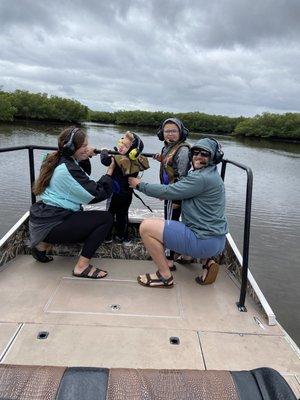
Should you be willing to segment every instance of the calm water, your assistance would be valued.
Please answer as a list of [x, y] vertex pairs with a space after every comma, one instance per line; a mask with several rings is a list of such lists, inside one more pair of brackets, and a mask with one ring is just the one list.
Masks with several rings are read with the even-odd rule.
[[[279, 321], [300, 346], [300, 292], [299, 288], [300, 276], [299, 260], [300, 256], [300, 215], [299, 198], [300, 176], [299, 172], [300, 162], [300, 145], [255, 141], [242, 141], [220, 137], [226, 157], [252, 167], [254, 179], [251, 232], [250, 267], [253, 274], [273, 309]], [[0, 238], [30, 207], [29, 174], [27, 151], [0, 154], [0, 178], [1, 182], [0, 197], [1, 202], [0, 217]], [[227, 212], [231, 232], [241, 252], [242, 248], [245, 187], [246, 179], [245, 173], [229, 165], [226, 172]], [[6, 147], [30, 144], [56, 146], [56, 135], [61, 131], [61, 126], [36, 124], [18, 125], [2, 125], [0, 127], [0, 147]], [[90, 142], [93, 146], [112, 148], [124, 130], [120, 127], [95, 124], [86, 124]], [[146, 152], [158, 152], [161, 144], [151, 130], [139, 129], [135, 131], [142, 136]], [[158, 170], [158, 163], [151, 159], [151, 169], [145, 172], [144, 179], [153, 182], [157, 182]], [[93, 160], [93, 175], [95, 179], [102, 174], [104, 170], [96, 156]], [[161, 208], [162, 204], [159, 200], [143, 197], [152, 208]], [[36, 171], [37, 175], [44, 151], [35, 151]], [[142, 208], [141, 202], [134, 198], [133, 207]], [[195, 141], [196, 137], [191, 137], [191, 144]]]

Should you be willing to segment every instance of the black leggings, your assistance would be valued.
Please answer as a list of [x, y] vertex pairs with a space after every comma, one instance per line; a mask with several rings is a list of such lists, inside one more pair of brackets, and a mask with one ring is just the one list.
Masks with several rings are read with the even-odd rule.
[[82, 256], [90, 259], [107, 235], [111, 228], [113, 220], [111, 214], [106, 211], [78, 211], [68, 217], [60, 224], [54, 227], [46, 237], [44, 240], [47, 243], [55, 244], [66, 243], [73, 243], [84, 242], [83, 248], [80, 256]]
[[[164, 216], [165, 220], [172, 220], [179, 221], [181, 213], [181, 201], [175, 201], [165, 200], [164, 203]], [[170, 260], [174, 260], [174, 256], [175, 252], [171, 250], [167, 249], [166, 257]], [[179, 207], [174, 209], [172, 206], [173, 204], [177, 204], [180, 206]]]
[[116, 235], [122, 238], [127, 238], [128, 234], [128, 211], [132, 201], [132, 191], [130, 192], [125, 192], [118, 195], [113, 195], [111, 199], [108, 211], [110, 212], [113, 217], [114, 222], [114, 228]]

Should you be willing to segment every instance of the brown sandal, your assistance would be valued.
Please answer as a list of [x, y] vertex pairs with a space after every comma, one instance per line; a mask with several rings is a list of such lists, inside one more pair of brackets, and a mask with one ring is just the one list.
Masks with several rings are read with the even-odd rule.
[[[197, 276], [195, 279], [196, 282], [201, 285], [206, 285], [211, 284], [215, 281], [218, 274], [219, 268], [219, 264], [217, 264], [214, 260], [210, 259], [208, 259], [205, 265], [202, 266], [202, 268], [207, 270], [207, 273], [204, 279], [203, 279], [202, 275], [201, 277]], [[211, 262], [209, 261], [214, 261], [209, 265], [207, 265]]]
[[[107, 271], [100, 269], [95, 267], [95, 271], [91, 274], [93, 275], [89, 275], [90, 272], [93, 267], [93, 265], [89, 264], [80, 274], [76, 274], [73, 269], [73, 276], [82, 278], [97, 279], [101, 279], [106, 277], [107, 275]], [[100, 271], [101, 272], [103, 272], [106, 274], [103, 276], [99, 276]]]
[[[157, 280], [152, 278], [148, 272], [147, 274], [138, 276], [137, 280], [140, 285], [148, 287], [159, 288], [172, 288], [174, 285], [173, 281], [173, 277], [172, 275], [168, 278], [164, 278], [159, 271], [156, 271]], [[141, 279], [142, 276], [146, 276], [147, 281], [145, 284]]]
[[187, 264], [196, 263], [197, 261], [198, 260], [194, 258], [186, 259], [185, 258], [183, 255], [179, 255], [176, 259], [175, 262], [179, 263], [180, 264]]

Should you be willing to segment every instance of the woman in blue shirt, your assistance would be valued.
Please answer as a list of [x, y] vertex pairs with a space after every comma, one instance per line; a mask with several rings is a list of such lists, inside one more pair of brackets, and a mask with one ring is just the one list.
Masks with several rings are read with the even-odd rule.
[[89, 158], [95, 155], [93, 147], [89, 147], [86, 134], [81, 128], [72, 127], [63, 130], [58, 139], [58, 151], [48, 155], [42, 164], [40, 174], [33, 188], [34, 193], [40, 196], [40, 201], [32, 205], [30, 211], [29, 224], [30, 238], [33, 258], [43, 263], [52, 261], [53, 257], [48, 256], [46, 252], [51, 244], [72, 243], [83, 242], [83, 247], [80, 256], [73, 270], [73, 276], [96, 279], [104, 278], [108, 272], [90, 265], [90, 260], [99, 246], [105, 238], [112, 225], [112, 217], [107, 211], [83, 211], [82, 204], [96, 203], [106, 199], [112, 194], [112, 175], [114, 168], [114, 162], [109, 166], [106, 174], [97, 181], [92, 180], [89, 176], [91, 169]]

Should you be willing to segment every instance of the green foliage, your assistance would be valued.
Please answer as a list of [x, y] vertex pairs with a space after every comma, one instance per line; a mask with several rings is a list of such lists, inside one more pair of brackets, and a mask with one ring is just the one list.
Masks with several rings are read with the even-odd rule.
[[94, 111], [90, 110], [89, 113], [89, 120], [93, 122], [101, 122], [109, 124], [115, 124], [116, 122], [116, 120], [115, 113], [108, 112]]
[[197, 112], [185, 113], [174, 113], [157, 111], [155, 112], [150, 112], [138, 110], [132, 111], [120, 111], [109, 113], [110, 112], [91, 111], [90, 113], [92, 121], [98, 122], [111, 123], [123, 125], [127, 125], [144, 126], [156, 128], [162, 123], [162, 121], [170, 117], [176, 117], [182, 120], [183, 122], [191, 131], [200, 132], [204, 134], [231, 134], [238, 122], [239, 122], [244, 118], [232, 118], [225, 116], [216, 116]]
[[190, 131], [197, 132], [204, 134], [217, 134], [228, 135], [232, 134], [241, 136], [254, 137], [291, 139], [300, 140], [300, 113], [292, 113], [280, 114], [264, 113], [251, 118], [245, 118], [243, 117], [235, 118], [219, 115], [211, 115], [199, 112], [181, 113], [172, 113], [159, 111], [151, 112], [139, 110], [129, 111], [122, 110], [114, 112], [94, 111], [90, 110], [79, 102], [74, 100], [53, 96], [48, 97], [47, 93], [30, 93], [26, 91], [17, 90], [13, 93], [1, 91], [0, 87], [0, 121], [12, 121], [17, 118], [71, 122], [80, 122], [86, 120], [97, 122], [125, 125], [143, 126], [157, 129], [163, 120], [170, 117], [178, 117], [188, 127]]
[[11, 103], [8, 94], [0, 91], [0, 121], [13, 121], [13, 118], [16, 111], [16, 109]]
[[261, 115], [257, 115], [252, 118], [248, 118], [238, 123], [234, 131], [235, 135], [250, 137], [275, 138], [290, 139], [300, 139], [300, 113], [272, 114], [274, 113], [264, 113]]
[[252, 136], [266, 138], [300, 139], [300, 113], [275, 114], [267, 113], [250, 118], [240, 117], [235, 118], [221, 115], [213, 115], [197, 112], [184, 113], [150, 112], [138, 110], [130, 111], [109, 112], [90, 111], [91, 121], [127, 125], [144, 126], [157, 128], [163, 120], [169, 117], [176, 117], [182, 120], [184, 124], [188, 127], [190, 131], [197, 132], [204, 134], [210, 134]]
[[59, 121], [78, 122], [83, 121], [88, 119], [88, 108], [77, 101], [55, 96], [49, 96], [45, 93], [40, 93], [34, 94], [27, 91], [16, 90], [14, 93], [0, 92], [0, 102], [4, 97], [6, 104], [5, 110], [9, 108], [10, 112], [4, 114], [3, 118], [1, 118], [2, 112], [2, 106], [0, 106], [0, 120], [10, 121], [14, 118], [34, 119], [41, 120], [52, 120]]

